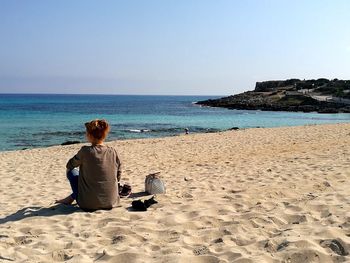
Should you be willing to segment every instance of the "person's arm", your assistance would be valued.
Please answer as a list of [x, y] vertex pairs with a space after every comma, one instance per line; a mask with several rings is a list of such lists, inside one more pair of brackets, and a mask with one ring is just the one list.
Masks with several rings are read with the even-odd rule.
[[71, 170], [76, 167], [79, 167], [81, 165], [82, 161], [82, 149], [84, 148], [81, 148], [77, 154], [67, 162], [66, 168], [69, 170]]
[[121, 167], [122, 167], [120, 159], [118, 155], [117, 151], [115, 151], [116, 155], [116, 161], [117, 171], [116, 175], [117, 177], [117, 181], [120, 182], [122, 171]]

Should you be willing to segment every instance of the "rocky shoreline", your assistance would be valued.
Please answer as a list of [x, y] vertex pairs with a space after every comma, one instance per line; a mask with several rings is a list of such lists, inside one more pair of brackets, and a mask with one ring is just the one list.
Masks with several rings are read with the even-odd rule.
[[350, 81], [340, 80], [330, 80], [324, 79], [310, 80], [289, 79], [291, 80], [273, 81], [257, 82], [254, 91], [249, 91], [239, 94], [217, 99], [211, 99], [197, 102], [196, 104], [205, 106], [216, 107], [222, 107], [230, 109], [247, 110], [280, 111], [305, 112], [332, 113], [350, 113]]

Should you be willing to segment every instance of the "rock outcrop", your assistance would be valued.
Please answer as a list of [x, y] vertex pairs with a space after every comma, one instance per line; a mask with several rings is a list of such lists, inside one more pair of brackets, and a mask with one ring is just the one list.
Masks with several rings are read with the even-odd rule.
[[257, 82], [254, 91], [249, 91], [239, 94], [221, 98], [196, 102], [200, 105], [215, 107], [222, 107], [231, 109], [252, 110], [279, 111], [297, 111], [308, 112], [331, 113], [340, 113], [338, 112], [350, 113], [350, 80], [340, 80], [336, 79], [332, 80], [325, 79], [309, 80], [290, 79], [288, 80]]

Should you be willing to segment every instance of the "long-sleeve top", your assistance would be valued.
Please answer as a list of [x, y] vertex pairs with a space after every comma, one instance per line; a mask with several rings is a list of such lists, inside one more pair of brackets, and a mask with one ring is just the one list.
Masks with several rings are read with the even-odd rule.
[[75, 156], [69, 160], [66, 166], [70, 170], [79, 166], [78, 193], [77, 203], [84, 210], [110, 209], [119, 204], [118, 184], [116, 175], [121, 173], [121, 163], [117, 151], [112, 147], [101, 145], [94, 145], [90, 146], [83, 146]]

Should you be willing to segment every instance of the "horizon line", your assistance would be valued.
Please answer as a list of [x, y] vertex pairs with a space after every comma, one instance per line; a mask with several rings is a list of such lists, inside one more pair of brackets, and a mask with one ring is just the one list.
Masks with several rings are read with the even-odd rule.
[[103, 93], [46, 93], [32, 92], [34, 93], [29, 92], [23, 93], [18, 92], [13, 93], [5, 92], [0, 92], [0, 95], [85, 95], [106, 96], [201, 96], [205, 97], [212, 96], [229, 96], [231, 95], [226, 95], [220, 94], [222, 95], [206, 94], [200, 94], [202, 95], [196, 94], [123, 94]]

